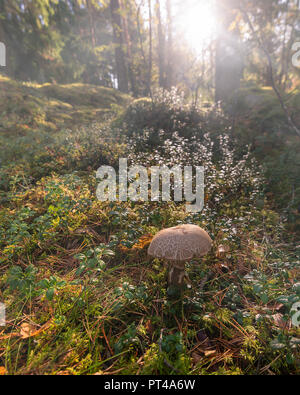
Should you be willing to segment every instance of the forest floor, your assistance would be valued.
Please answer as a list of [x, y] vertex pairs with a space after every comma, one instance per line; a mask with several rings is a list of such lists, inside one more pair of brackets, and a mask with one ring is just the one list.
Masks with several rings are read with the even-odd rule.
[[[205, 155], [209, 168], [204, 211], [196, 214], [186, 213], [185, 204], [157, 202], [99, 202], [96, 197], [96, 170], [102, 164], [117, 166], [119, 157], [124, 157], [139, 145], [128, 146], [122, 132], [120, 118], [131, 99], [113, 90], [98, 87], [77, 85], [62, 86], [21, 84], [1, 77], [0, 112], [1, 116], [0, 137], [2, 146], [0, 176], [0, 301], [6, 305], [6, 325], [0, 328], [0, 374], [134, 374], [264, 374], [300, 374], [300, 330], [294, 323], [300, 314], [295, 309], [300, 301], [300, 280], [299, 276], [300, 246], [297, 232], [287, 224], [282, 214], [264, 192], [266, 181], [261, 167], [253, 160], [235, 159], [234, 150], [223, 137], [217, 162], [213, 160], [211, 139], [207, 136], [190, 151], [188, 143], [175, 137], [168, 149], [164, 146], [158, 155], [171, 155], [174, 161], [180, 152], [184, 152], [185, 160], [196, 160], [198, 154]], [[201, 260], [193, 260], [186, 266], [190, 282], [180, 300], [172, 300], [167, 294], [167, 270], [162, 261], [150, 259], [147, 255], [147, 247], [156, 231], [183, 223], [194, 223], [206, 229], [213, 240], [213, 250]], [[150, 157], [145, 147], [135, 154]], [[174, 143], [175, 151], [169, 149]]]
[[64, 128], [70, 128], [91, 123], [109, 116], [114, 108], [125, 105], [130, 101], [130, 97], [115, 90], [108, 88], [77, 83], [65, 85], [53, 84], [48, 83], [41, 85], [30, 83], [20, 83], [6, 77], [0, 75], [0, 82], [1, 86], [0, 97], [0, 111], [1, 117], [0, 130], [0, 134], [19, 135], [23, 135], [31, 131], [38, 131], [42, 129], [50, 132], [54, 132]]

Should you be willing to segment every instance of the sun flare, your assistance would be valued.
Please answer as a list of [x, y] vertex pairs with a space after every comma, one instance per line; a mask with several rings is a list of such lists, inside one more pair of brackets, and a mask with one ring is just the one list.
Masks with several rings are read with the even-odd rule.
[[212, 5], [208, 2], [204, 3], [200, 2], [200, 3], [189, 9], [187, 11], [181, 18], [185, 36], [187, 41], [192, 48], [197, 51], [201, 51], [211, 40], [217, 28], [216, 17]]

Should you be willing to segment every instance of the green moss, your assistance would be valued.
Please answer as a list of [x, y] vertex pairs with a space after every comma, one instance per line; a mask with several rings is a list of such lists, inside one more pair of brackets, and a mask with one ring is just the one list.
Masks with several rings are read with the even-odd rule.
[[124, 106], [130, 101], [130, 97], [113, 89], [98, 86], [79, 84], [60, 85], [58, 84], [47, 84], [41, 85], [17, 82], [0, 75], [0, 112], [1, 116], [0, 129], [0, 134], [23, 135], [29, 131], [37, 131], [39, 130], [51, 132], [64, 128], [73, 128], [96, 121], [100, 122], [105, 118], [106, 114], [115, 110], [115, 106]]

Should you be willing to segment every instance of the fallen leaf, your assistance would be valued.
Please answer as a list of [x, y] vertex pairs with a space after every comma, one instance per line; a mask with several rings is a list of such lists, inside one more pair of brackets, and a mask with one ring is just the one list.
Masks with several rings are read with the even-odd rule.
[[21, 338], [24, 339], [31, 337], [36, 330], [36, 327], [34, 325], [27, 323], [23, 323], [22, 325], [21, 323], [20, 334]]
[[287, 323], [287, 322], [283, 320], [283, 315], [279, 313], [272, 315], [271, 317], [273, 320], [276, 326], [277, 326], [282, 329], [286, 328], [288, 324]]
[[153, 235], [149, 234], [148, 234], [141, 237], [140, 238], [137, 243], [133, 245], [132, 249], [142, 249], [146, 246], [150, 244], [153, 238]]
[[130, 251], [140, 250], [144, 249], [144, 247], [149, 245], [151, 242], [153, 238], [153, 235], [149, 234], [148, 234], [141, 236], [137, 242], [130, 248], [127, 247], [121, 244], [118, 246], [121, 251], [126, 253]]
[[37, 336], [38, 335], [49, 328], [52, 322], [52, 319], [50, 320], [38, 329], [35, 328], [37, 327], [33, 325], [28, 323], [23, 323], [21, 326], [20, 334], [21, 338], [25, 339], [31, 337]]
[[0, 376], [3, 375], [5, 375], [7, 372], [5, 368], [6, 367], [0, 366]]

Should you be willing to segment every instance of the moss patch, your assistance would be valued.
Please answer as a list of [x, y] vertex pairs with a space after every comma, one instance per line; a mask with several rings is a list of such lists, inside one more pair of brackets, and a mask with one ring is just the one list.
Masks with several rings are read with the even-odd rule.
[[42, 130], [49, 131], [54, 131], [64, 128], [71, 128], [97, 121], [105, 120], [106, 114], [111, 113], [113, 107], [120, 106], [124, 106], [129, 102], [130, 97], [113, 89], [93, 85], [75, 84], [64, 85], [54, 84], [48, 84], [40, 85], [17, 82], [0, 75], [0, 113], [1, 117], [0, 126], [0, 134], [6, 134], [23, 135], [30, 131]]

